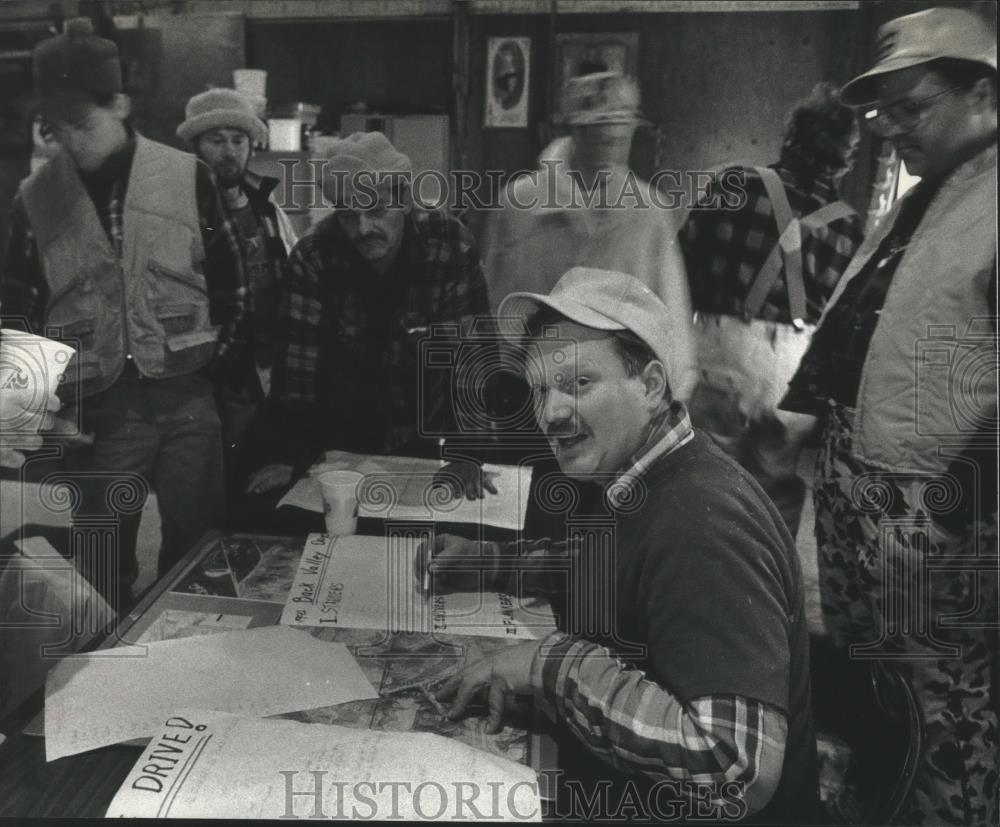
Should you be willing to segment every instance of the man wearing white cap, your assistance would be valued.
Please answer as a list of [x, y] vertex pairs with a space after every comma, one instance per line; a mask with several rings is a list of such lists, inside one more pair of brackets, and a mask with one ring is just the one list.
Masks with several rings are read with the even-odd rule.
[[996, 35], [977, 14], [954, 8], [933, 8], [890, 21], [879, 29], [877, 64], [843, 88], [846, 102], [870, 108], [868, 122], [893, 145], [910, 173], [921, 178], [862, 245], [835, 292], [782, 405], [824, 417], [824, 432], [814, 492], [823, 609], [834, 640], [857, 656], [886, 658], [910, 682], [923, 711], [925, 742], [912, 793], [898, 820], [905, 824], [996, 824], [998, 820], [997, 622], [997, 526]]
[[[548, 592], [562, 591], [587, 617], [575, 627], [575, 611], [563, 612], [563, 629], [538, 642], [510, 648], [470, 666], [443, 686], [437, 697], [454, 701], [449, 716], [459, 718], [477, 693], [488, 693], [488, 731], [499, 730], [506, 701], [529, 694], [571, 739], [559, 753], [570, 760], [587, 754], [575, 776], [611, 787], [611, 808], [628, 788], [654, 818], [738, 820], [751, 813], [762, 823], [810, 823], [816, 798], [816, 752], [811, 720], [808, 657], [801, 574], [793, 543], [779, 513], [756, 482], [708, 438], [694, 432], [683, 403], [671, 398], [667, 371], [674, 340], [666, 307], [646, 286], [625, 273], [573, 267], [548, 295], [513, 293], [500, 304], [501, 332], [525, 350], [525, 377], [532, 389], [535, 415], [564, 473], [603, 492], [602, 514], [588, 515], [590, 525], [612, 524], [611, 533], [521, 544], [478, 543], [439, 535], [430, 564], [435, 587], [455, 587], [456, 569], [483, 569], [487, 588], [511, 589], [520, 576]], [[582, 817], [567, 798], [558, 804], [560, 816]], [[416, 576], [421, 577], [428, 563], [426, 548], [418, 556]], [[590, 811], [589, 821], [613, 814]]]
[[617, 72], [599, 72], [571, 78], [563, 88], [561, 109], [571, 135], [556, 140], [539, 155], [540, 170], [512, 181], [503, 197], [501, 209], [490, 215], [484, 232], [483, 265], [494, 307], [513, 291], [526, 290], [547, 293], [569, 267], [579, 266], [611, 269], [636, 277], [662, 299], [668, 310], [667, 322], [675, 339], [670, 374], [675, 397], [686, 400], [695, 383], [694, 351], [689, 290], [677, 236], [680, 216], [627, 167], [633, 135], [641, 122], [639, 90], [634, 80]]
[[245, 333], [248, 343], [242, 363], [233, 365], [231, 375], [221, 377], [218, 392], [227, 478], [226, 492], [231, 522], [240, 520], [237, 512], [250, 467], [252, 448], [251, 424], [269, 390], [279, 283], [287, 257], [297, 240], [292, 224], [273, 196], [279, 179], [256, 174], [247, 168], [254, 144], [266, 141], [267, 130], [248, 99], [234, 89], [216, 88], [193, 96], [187, 103], [185, 120], [177, 127], [177, 135], [189, 143], [197, 156], [210, 166], [216, 178], [227, 210], [241, 242], [250, 301]]
[[[474, 319], [489, 317], [488, 297], [475, 242], [468, 230], [445, 210], [424, 208], [413, 199], [410, 189], [411, 163], [382, 133], [357, 133], [333, 143], [324, 171], [324, 194], [336, 210], [298, 243], [290, 257], [281, 290], [271, 404], [275, 425], [271, 461], [252, 476], [249, 491], [261, 493], [282, 487], [326, 449], [338, 449], [361, 453], [441, 457], [440, 438], [456, 433], [454, 371], [429, 371], [422, 359], [422, 343], [450, 324], [452, 333], [443, 338], [455, 342], [471, 330]], [[478, 481], [478, 464], [466, 469]]]

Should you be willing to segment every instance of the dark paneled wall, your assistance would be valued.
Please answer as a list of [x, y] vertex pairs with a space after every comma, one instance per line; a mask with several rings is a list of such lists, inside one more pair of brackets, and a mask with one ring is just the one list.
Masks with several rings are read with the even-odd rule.
[[251, 22], [248, 26], [248, 66], [268, 70], [268, 105], [300, 101], [323, 105], [323, 114], [319, 127], [325, 131], [337, 130], [344, 106], [363, 100], [370, 110], [393, 114], [427, 113], [448, 114], [451, 107], [451, 79], [452, 23], [446, 19], [422, 19], [407, 21], [272, 23]]
[[[786, 111], [820, 80], [847, 81], [857, 65], [857, 55], [867, 42], [865, 15], [854, 10], [788, 13], [691, 13], [623, 15], [567, 15], [551, 19], [544, 16], [473, 16], [469, 42], [472, 89], [468, 107], [468, 161], [473, 168], [500, 168], [509, 172], [531, 166], [550, 133], [544, 123], [555, 105], [550, 81], [555, 55], [555, 35], [564, 32], [636, 32], [639, 40], [638, 69], [644, 112], [651, 125], [637, 131], [631, 161], [634, 168], [647, 178], [656, 169], [701, 170], [734, 160], [768, 163], [778, 156]], [[481, 131], [486, 37], [497, 35], [531, 35], [533, 63], [531, 84], [533, 129]]]

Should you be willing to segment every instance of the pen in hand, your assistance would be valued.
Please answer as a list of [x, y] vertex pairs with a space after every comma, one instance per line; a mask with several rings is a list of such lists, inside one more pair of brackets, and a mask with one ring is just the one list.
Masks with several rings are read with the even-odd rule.
[[424, 566], [421, 594], [425, 599], [429, 599], [430, 595], [431, 581], [431, 576], [430, 567], [433, 550], [432, 541], [426, 542], [426, 560]]

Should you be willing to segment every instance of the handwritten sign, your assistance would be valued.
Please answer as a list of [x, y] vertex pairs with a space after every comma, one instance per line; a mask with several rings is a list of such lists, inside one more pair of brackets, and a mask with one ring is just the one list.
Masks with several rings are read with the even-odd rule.
[[306, 542], [298, 571], [280, 621], [288, 625], [317, 626], [498, 637], [516, 640], [538, 639], [554, 630], [554, 619], [548, 602], [539, 599], [521, 600], [513, 595], [494, 592], [470, 592], [424, 595], [414, 573], [414, 563], [420, 536], [384, 537], [348, 536], [331, 538], [315, 533]]

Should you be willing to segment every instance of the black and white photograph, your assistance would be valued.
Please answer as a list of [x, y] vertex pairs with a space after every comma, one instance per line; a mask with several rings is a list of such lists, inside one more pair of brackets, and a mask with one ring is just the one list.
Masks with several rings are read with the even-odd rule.
[[530, 79], [530, 38], [489, 38], [487, 51], [488, 85], [484, 123], [484, 128], [526, 128], [528, 124], [528, 94]]
[[0, 0], [0, 822], [19, 826], [65, 819], [173, 819], [952, 827], [1000, 824], [1000, 445], [997, 250], [997, 0]]

